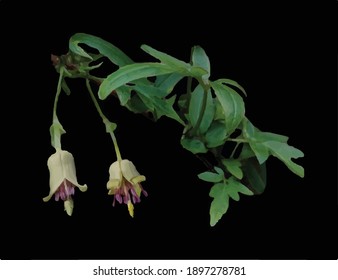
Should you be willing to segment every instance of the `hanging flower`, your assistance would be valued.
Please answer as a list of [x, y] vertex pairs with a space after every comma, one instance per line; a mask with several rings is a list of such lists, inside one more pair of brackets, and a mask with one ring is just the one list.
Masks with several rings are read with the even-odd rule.
[[135, 216], [134, 215], [134, 208], [133, 204], [137, 203], [141, 201], [140, 197], [142, 192], [146, 197], [148, 194], [142, 187], [140, 183], [146, 180], [145, 176], [139, 174], [134, 165], [131, 161], [125, 159], [123, 160], [114, 162], [109, 169], [110, 178], [107, 184], [108, 194], [114, 196], [113, 206], [115, 206], [116, 199], [121, 205], [122, 202], [128, 206], [128, 210], [131, 217]]
[[75, 192], [75, 187], [77, 187], [83, 192], [87, 190], [87, 186], [78, 184], [77, 180], [76, 173], [75, 165], [73, 155], [67, 151], [58, 148], [54, 154], [49, 157], [47, 164], [50, 174], [50, 190], [49, 195], [43, 198], [43, 201], [46, 202], [50, 200], [53, 195], [56, 201], [62, 200], [64, 203], [65, 210], [70, 217], [74, 208], [72, 196]]

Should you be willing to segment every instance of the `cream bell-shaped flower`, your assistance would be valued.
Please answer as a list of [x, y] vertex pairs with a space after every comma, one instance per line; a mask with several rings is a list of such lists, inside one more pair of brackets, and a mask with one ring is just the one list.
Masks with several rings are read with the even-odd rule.
[[142, 192], [146, 197], [148, 194], [142, 187], [140, 183], [146, 180], [145, 176], [139, 174], [134, 165], [131, 161], [126, 159], [114, 162], [110, 167], [109, 170], [110, 177], [107, 183], [108, 195], [114, 195], [113, 207], [116, 199], [121, 205], [122, 202], [127, 205], [130, 216], [133, 217], [134, 215], [134, 208], [133, 204], [138, 203], [141, 201], [140, 197]]
[[73, 155], [67, 151], [60, 149], [56, 149], [56, 152], [49, 157], [47, 164], [50, 174], [50, 190], [49, 195], [43, 198], [44, 203], [48, 201], [52, 198], [53, 194], [56, 201], [58, 201], [61, 199], [64, 203], [65, 210], [70, 217], [74, 207], [73, 203], [72, 196], [75, 192], [75, 187], [77, 187], [83, 192], [87, 190], [87, 185], [80, 185], [77, 181], [75, 165]]

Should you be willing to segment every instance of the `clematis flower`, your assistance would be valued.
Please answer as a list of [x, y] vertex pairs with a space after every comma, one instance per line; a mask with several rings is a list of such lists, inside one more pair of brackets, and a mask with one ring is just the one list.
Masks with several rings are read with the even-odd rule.
[[64, 204], [65, 210], [70, 217], [74, 208], [72, 196], [75, 192], [75, 187], [77, 187], [83, 192], [87, 190], [87, 186], [78, 184], [77, 180], [76, 173], [75, 165], [73, 155], [67, 151], [60, 149], [56, 149], [56, 152], [49, 157], [47, 164], [50, 174], [50, 190], [49, 195], [43, 198], [43, 201], [46, 202], [50, 200], [54, 194], [55, 201], [63, 200]]
[[134, 208], [133, 204], [138, 203], [141, 201], [140, 197], [142, 192], [146, 197], [148, 194], [142, 187], [140, 183], [146, 180], [145, 176], [139, 174], [134, 165], [131, 161], [126, 159], [114, 162], [110, 167], [109, 170], [110, 177], [107, 183], [108, 195], [114, 195], [113, 207], [115, 204], [116, 199], [121, 205], [122, 202], [128, 206], [128, 210], [131, 217], [135, 216], [134, 215]]

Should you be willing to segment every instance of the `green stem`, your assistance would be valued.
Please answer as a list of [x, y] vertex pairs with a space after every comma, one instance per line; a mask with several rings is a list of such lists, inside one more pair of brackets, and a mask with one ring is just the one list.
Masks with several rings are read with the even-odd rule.
[[240, 143], [248, 143], [248, 140], [244, 139], [237, 139], [239, 138], [236, 139], [232, 138], [228, 138], [227, 141], [230, 141]]
[[58, 79], [57, 89], [54, 101], [53, 114], [53, 124], [56, 120], [58, 122], [56, 111], [57, 111], [57, 107], [58, 101], [61, 91], [62, 87], [61, 87], [63, 76], [64, 69], [65, 68], [61, 67], [59, 75], [59, 81]]
[[113, 141], [114, 146], [115, 150], [116, 156], [119, 162], [123, 161], [122, 160], [121, 154], [118, 145], [117, 140], [113, 132], [110, 128], [110, 126], [111, 122], [108, 119], [103, 113], [95, 96], [90, 85], [90, 83], [89, 79], [86, 79], [86, 85], [89, 92], [92, 100], [95, 106], [107, 129], [107, 131], [110, 135]]
[[239, 142], [237, 142], [230, 156], [230, 158], [233, 158], [238, 147], [241, 143]]
[[51, 145], [57, 150], [57, 149], [61, 149], [61, 135], [65, 132], [62, 127], [62, 126], [59, 121], [57, 115], [57, 107], [58, 101], [62, 88], [62, 83], [64, 71], [64, 67], [61, 67], [59, 74], [59, 79], [58, 81], [56, 93], [54, 101], [53, 110], [53, 115], [52, 124], [50, 128], [51, 141]]

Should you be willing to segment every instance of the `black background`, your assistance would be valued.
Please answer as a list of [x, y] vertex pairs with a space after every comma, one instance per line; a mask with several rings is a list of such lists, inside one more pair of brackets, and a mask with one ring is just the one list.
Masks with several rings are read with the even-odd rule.
[[[1, 44], [4, 66], [1, 73], [3, 166], [1, 190], [1, 259], [186, 259], [337, 259], [336, 236], [337, 211], [336, 150], [336, 102], [333, 82], [337, 77], [334, 73], [330, 48], [332, 44], [323, 30], [329, 32], [332, 28], [329, 16], [323, 20], [316, 19], [315, 15], [322, 14], [320, 8], [312, 6], [298, 7], [276, 3], [272, 5], [257, 5], [219, 6], [210, 2], [204, 5], [193, 3], [187, 8], [169, 3], [159, 3], [154, 6], [144, 2], [137, 5], [127, 2], [111, 8], [97, 2], [73, 7], [59, 2], [44, 4], [32, 3], [20, 4], [0, 1]], [[112, 143], [91, 102], [82, 80], [69, 82], [73, 94], [60, 96], [58, 111], [60, 121], [67, 132], [62, 139], [63, 148], [74, 154], [79, 184], [88, 184], [87, 193], [76, 192], [73, 217], [66, 216], [62, 203], [41, 201], [49, 192], [49, 175], [46, 163], [48, 158], [54, 151], [50, 144], [49, 129], [58, 76], [50, 61], [50, 54], [62, 55], [68, 51], [68, 38], [76, 32], [84, 32], [98, 36], [114, 44], [136, 61], [154, 61], [138, 47], [144, 43], [188, 62], [191, 47], [198, 44], [204, 48], [211, 61], [212, 79], [229, 78], [236, 80], [246, 89], [248, 96], [245, 100], [247, 117], [260, 129], [290, 136], [289, 144], [301, 149], [306, 156], [296, 162], [305, 167], [305, 178], [301, 179], [289, 171], [281, 162], [274, 158], [268, 159], [268, 184], [265, 194], [253, 197], [242, 196], [239, 202], [231, 201], [229, 211], [214, 228], [209, 226], [210, 185], [197, 179], [197, 174], [205, 170], [204, 165], [178, 144], [183, 129], [172, 120], [164, 118], [154, 123], [121, 107], [113, 97], [102, 104], [104, 111], [111, 120], [118, 123], [116, 134], [123, 157], [131, 159], [147, 180], [143, 185], [150, 195], [135, 206], [135, 218], [130, 218], [125, 205], [111, 206], [112, 197], [107, 195], [106, 186], [109, 166], [115, 159]]]

